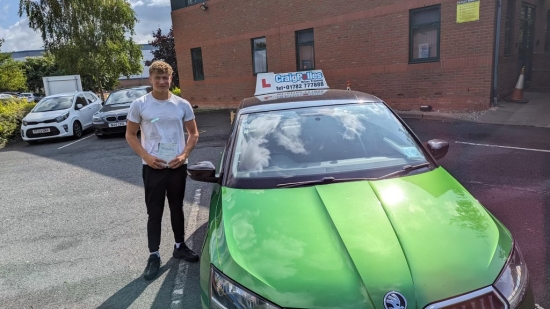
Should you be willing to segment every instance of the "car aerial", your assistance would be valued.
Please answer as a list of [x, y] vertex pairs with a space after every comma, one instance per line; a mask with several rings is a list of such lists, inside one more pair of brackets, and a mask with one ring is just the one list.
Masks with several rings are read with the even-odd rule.
[[146, 94], [151, 90], [149, 86], [144, 86], [132, 88], [122, 89], [111, 92], [101, 108], [97, 113], [93, 115], [93, 123], [94, 133], [100, 138], [101, 138], [114, 134], [120, 134], [126, 131], [127, 116], [130, 105], [133, 101], [141, 97]]
[[33, 109], [23, 118], [21, 128], [21, 135], [24, 141], [29, 143], [33, 143], [39, 140], [72, 136], [76, 138], [80, 138], [85, 130], [92, 127], [92, 120], [93, 116], [101, 107], [101, 100], [92, 92], [84, 91], [82, 92], [76, 92], [57, 94], [45, 97], [37, 103]]
[[206, 235], [202, 248], [200, 267], [201, 307], [218, 309], [337, 308], [402, 309], [413, 308], [500, 309], [535, 308], [527, 267], [518, 244], [504, 225], [486, 209], [448, 172], [436, 162], [447, 154], [449, 143], [435, 138], [424, 144], [384, 101], [374, 96], [356, 91], [328, 89], [322, 70], [301, 72], [257, 74], [256, 94], [240, 102], [218, 167], [209, 161], [198, 160], [187, 167], [190, 179], [213, 184]]

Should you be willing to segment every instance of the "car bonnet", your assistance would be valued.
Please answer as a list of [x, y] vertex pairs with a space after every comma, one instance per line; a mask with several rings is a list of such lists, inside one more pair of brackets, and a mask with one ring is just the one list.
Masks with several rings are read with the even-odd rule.
[[227, 275], [247, 288], [283, 307], [298, 308], [384, 308], [384, 296], [391, 291], [397, 291], [405, 297], [409, 308], [422, 308], [429, 303], [471, 291], [492, 284], [501, 270], [511, 250], [512, 240], [508, 231], [492, 216], [451, 176], [440, 166], [431, 172], [388, 180], [352, 182], [296, 188], [253, 190], [222, 188], [222, 219], [217, 231], [216, 248], [213, 252], [212, 263]]

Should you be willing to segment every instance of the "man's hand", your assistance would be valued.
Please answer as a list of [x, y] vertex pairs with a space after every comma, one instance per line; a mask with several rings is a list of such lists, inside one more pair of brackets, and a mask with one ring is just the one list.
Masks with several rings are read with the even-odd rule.
[[168, 165], [169, 168], [174, 169], [181, 167], [185, 162], [187, 158], [188, 157], [184, 154], [183, 154], [179, 156], [178, 156], [169, 162]]
[[143, 158], [147, 165], [155, 169], [164, 169], [166, 166], [166, 161], [163, 160], [151, 155], [148, 155]]

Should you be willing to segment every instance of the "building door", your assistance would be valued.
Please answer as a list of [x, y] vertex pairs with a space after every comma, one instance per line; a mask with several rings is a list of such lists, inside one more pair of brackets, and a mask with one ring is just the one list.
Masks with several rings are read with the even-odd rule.
[[525, 81], [527, 82], [531, 80], [532, 62], [532, 58], [534, 47], [534, 39], [535, 11], [535, 7], [524, 3], [522, 3], [521, 10], [521, 17], [519, 39], [519, 71], [525, 65]]

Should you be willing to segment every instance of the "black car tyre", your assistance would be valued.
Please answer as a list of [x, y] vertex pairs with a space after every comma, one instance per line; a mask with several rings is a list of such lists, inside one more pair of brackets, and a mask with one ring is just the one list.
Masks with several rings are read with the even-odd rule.
[[73, 137], [77, 139], [81, 138], [83, 134], [82, 126], [79, 121], [75, 121], [73, 124]]

